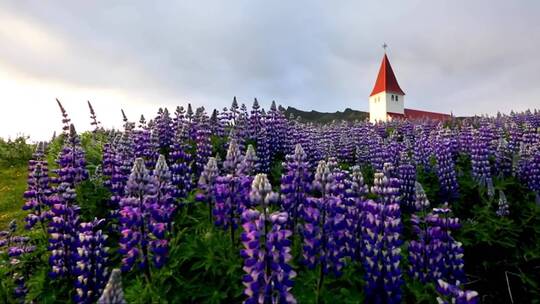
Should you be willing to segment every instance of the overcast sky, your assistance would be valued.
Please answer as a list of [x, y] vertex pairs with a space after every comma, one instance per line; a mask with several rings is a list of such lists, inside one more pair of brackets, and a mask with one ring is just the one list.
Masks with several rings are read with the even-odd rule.
[[402, 89], [406, 92], [406, 107], [468, 115], [540, 108], [540, 1], [472, 1], [468, 0], [450, 1], [352, 1], [178, 1], [174, 4], [167, 1], [4, 1], [0, 2], [0, 138], [23, 133], [38, 139], [46, 138], [61, 127], [60, 116], [54, 100], [60, 98], [79, 131], [90, 128], [86, 100], [92, 101], [101, 122], [108, 126], [119, 126], [121, 122], [120, 108], [124, 109], [132, 121], [142, 114], [153, 116], [159, 107], [173, 108], [187, 102], [210, 109], [229, 106], [233, 96], [250, 106], [255, 96], [266, 108], [273, 99], [284, 106], [293, 106], [304, 110], [337, 111], [348, 107], [359, 110], [368, 110], [367, 98], [373, 86], [383, 53], [381, 44], [388, 43], [388, 55]]

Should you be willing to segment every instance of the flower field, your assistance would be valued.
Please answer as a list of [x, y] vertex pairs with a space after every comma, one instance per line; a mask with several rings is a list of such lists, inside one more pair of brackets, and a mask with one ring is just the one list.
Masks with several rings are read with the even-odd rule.
[[[489, 117], [454, 118], [444, 123], [428, 121], [416, 122], [396, 121], [374, 125], [366, 122], [305, 123], [293, 117], [285, 117], [283, 109], [274, 104], [266, 111], [255, 101], [250, 109], [234, 100], [230, 108], [207, 113], [204, 108], [179, 107], [173, 112], [160, 108], [152, 119], [129, 117], [122, 111], [123, 129], [115, 130], [104, 127], [88, 102], [92, 132], [77, 133], [75, 126], [89, 122], [73, 122], [59, 100], [59, 120], [64, 132], [48, 141], [33, 145], [0, 143], [0, 265], [0, 303], [425, 303], [540, 303], [540, 113], [536, 111]], [[27, 179], [9, 177], [22, 165], [14, 163], [16, 157], [28, 163]], [[10, 151], [17, 148], [34, 154]]]

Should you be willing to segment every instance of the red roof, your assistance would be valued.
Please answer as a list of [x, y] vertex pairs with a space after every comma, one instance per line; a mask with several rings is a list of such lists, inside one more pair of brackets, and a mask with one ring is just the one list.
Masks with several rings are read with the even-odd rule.
[[381, 63], [381, 64], [375, 85], [370, 95], [370, 97], [374, 95], [385, 91], [405, 95], [405, 94], [400, 87], [398, 83], [389, 61], [387, 55], [385, 54]]
[[430, 120], [445, 121], [450, 119], [451, 115], [443, 113], [439, 113], [410, 109], [405, 108], [404, 110], [405, 116], [408, 120]]
[[389, 112], [387, 112], [387, 115], [391, 117], [394, 120], [398, 119], [400, 120], [404, 120], [406, 118], [404, 114]]

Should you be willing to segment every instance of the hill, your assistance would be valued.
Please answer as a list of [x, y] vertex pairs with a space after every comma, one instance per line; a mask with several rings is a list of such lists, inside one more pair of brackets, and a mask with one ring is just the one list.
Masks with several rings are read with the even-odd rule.
[[325, 123], [329, 123], [335, 120], [338, 121], [348, 121], [365, 120], [369, 118], [369, 113], [361, 111], [353, 110], [347, 107], [343, 112], [339, 111], [331, 113], [326, 112], [310, 111], [304, 111], [288, 106], [285, 111], [287, 117], [290, 117], [291, 113], [295, 117], [300, 117], [302, 121], [306, 122]]

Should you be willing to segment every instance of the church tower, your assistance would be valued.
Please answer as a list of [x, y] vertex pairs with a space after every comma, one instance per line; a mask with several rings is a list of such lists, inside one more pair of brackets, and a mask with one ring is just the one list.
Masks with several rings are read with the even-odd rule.
[[369, 104], [370, 122], [374, 123], [378, 121], [387, 121], [396, 118], [405, 118], [404, 99], [405, 94], [399, 85], [396, 78], [385, 51], [374, 87], [369, 97]]

